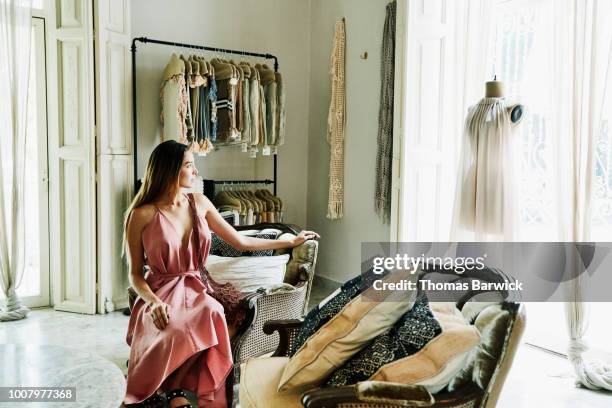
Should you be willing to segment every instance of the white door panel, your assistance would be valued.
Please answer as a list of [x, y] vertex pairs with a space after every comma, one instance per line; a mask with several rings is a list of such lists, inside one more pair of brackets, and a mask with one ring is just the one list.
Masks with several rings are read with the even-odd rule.
[[455, 85], [452, 81], [454, 53], [450, 42], [455, 40], [453, 35], [454, 25], [446, 17], [454, 13], [455, 2], [433, 0], [428, 2], [403, 1], [398, 3], [398, 51], [395, 56], [400, 62], [397, 67], [402, 77], [398, 82], [396, 102], [401, 106], [396, 111], [395, 125], [398, 155], [394, 154], [397, 168], [394, 193], [397, 198], [393, 224], [397, 226], [391, 239], [401, 241], [426, 241], [447, 240], [452, 212], [455, 154], [455, 138], [452, 100], [455, 94]]
[[96, 278], [95, 157], [95, 150], [93, 43], [92, 11], [90, 3], [84, 0], [60, 0], [50, 11], [50, 20], [56, 24], [49, 31], [48, 43], [49, 57], [49, 76], [58, 79], [51, 82], [48, 88], [49, 102], [49, 149], [50, 187], [51, 269], [53, 280], [53, 302], [56, 310], [95, 314], [96, 294]]
[[127, 307], [128, 269], [125, 260], [121, 256], [121, 247], [123, 227], [123, 215], [130, 202], [133, 195], [131, 105], [130, 13], [130, 3], [126, 0], [95, 0], [94, 5], [96, 32], [96, 99], [98, 132], [97, 136], [98, 156], [97, 198], [99, 227], [98, 232], [98, 279], [99, 287], [97, 311], [103, 313]]

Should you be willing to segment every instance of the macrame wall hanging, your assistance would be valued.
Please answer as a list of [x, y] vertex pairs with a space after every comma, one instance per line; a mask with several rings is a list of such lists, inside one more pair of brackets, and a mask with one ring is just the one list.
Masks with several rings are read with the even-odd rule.
[[345, 113], [345, 50], [346, 42], [345, 21], [344, 17], [336, 22], [331, 59], [331, 99], [328, 117], [327, 140], [330, 146], [329, 194], [327, 218], [332, 219], [342, 218], [343, 214], [344, 186], [344, 142], [346, 118]]

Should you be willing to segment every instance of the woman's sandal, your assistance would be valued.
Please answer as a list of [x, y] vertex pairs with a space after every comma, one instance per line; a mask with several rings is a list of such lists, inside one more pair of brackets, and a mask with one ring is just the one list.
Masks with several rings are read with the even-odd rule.
[[[176, 389], [166, 393], [166, 398], [169, 404], [172, 399], [180, 397], [185, 397], [183, 398], [188, 399], [187, 394], [181, 389]], [[193, 408], [193, 406], [189, 403], [175, 407], [178, 408]]]

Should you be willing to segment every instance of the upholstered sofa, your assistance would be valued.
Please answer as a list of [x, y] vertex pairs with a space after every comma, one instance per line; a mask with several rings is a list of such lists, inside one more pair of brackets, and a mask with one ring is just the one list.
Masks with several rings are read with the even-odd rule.
[[[301, 323], [301, 319], [268, 321], [262, 329], [267, 333], [277, 333], [280, 337], [279, 347], [270, 357], [254, 358], [242, 364], [240, 376], [236, 380], [240, 385], [234, 387], [233, 406], [240, 404], [241, 408], [265, 407], [352, 408], [370, 407], [374, 408], [393, 407], [495, 407], [524, 330], [525, 324], [525, 310], [519, 300], [508, 293], [497, 294], [467, 291], [455, 304], [468, 322], [476, 327], [480, 334], [480, 342], [469, 354], [466, 365], [444, 390], [432, 395], [427, 389], [421, 386], [375, 381], [363, 381], [353, 385], [326, 388], [318, 387], [302, 392], [277, 392], [277, 388], [288, 360], [288, 351], [295, 340]], [[486, 274], [478, 272], [471, 277], [469, 271], [463, 278], [498, 282], [508, 278], [502, 272], [487, 270]], [[421, 278], [433, 272], [441, 275], [454, 273], [430, 270], [422, 273]]]
[[[278, 332], [267, 336], [263, 330], [264, 323], [269, 320], [280, 319], [298, 319], [303, 316], [307, 308], [315, 270], [318, 250], [318, 242], [313, 239], [291, 249], [275, 250], [273, 255], [290, 254], [289, 259], [287, 263], [284, 282], [293, 286], [293, 290], [274, 293], [267, 293], [261, 290], [256, 292], [246, 294], [242, 301], [244, 307], [248, 309], [247, 318], [232, 341], [232, 345], [234, 360], [237, 366], [251, 357], [273, 352], [277, 347], [280, 339]], [[266, 229], [279, 230], [278, 239], [288, 234], [297, 235], [302, 230], [298, 226], [289, 224], [271, 223], [262, 223], [253, 225], [234, 227], [239, 231], [258, 231]], [[137, 297], [136, 292], [130, 287], [128, 291], [130, 309]]]

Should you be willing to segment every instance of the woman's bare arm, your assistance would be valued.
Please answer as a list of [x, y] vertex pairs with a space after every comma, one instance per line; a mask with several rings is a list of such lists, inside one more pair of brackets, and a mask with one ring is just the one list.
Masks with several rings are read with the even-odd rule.
[[143, 274], [144, 260], [144, 251], [142, 243], [142, 232], [146, 226], [153, 218], [154, 211], [146, 206], [142, 206], [133, 210], [127, 225], [128, 257], [129, 257], [129, 275], [130, 283], [137, 293], [150, 307], [149, 313], [157, 329], [162, 330], [168, 325], [169, 321], [168, 305], [156, 296], [144, 278]]
[[219, 213], [212, 203], [201, 193], [194, 194], [197, 207], [200, 212], [204, 211], [206, 219], [211, 230], [224, 240], [235, 248], [244, 251], [289, 248], [297, 246], [309, 239], [320, 238], [317, 233], [310, 231], [301, 231], [299, 235], [291, 238], [273, 240], [250, 237], [240, 234], [228, 223], [221, 217]]
[[144, 207], [140, 207], [133, 210], [127, 225], [128, 261], [129, 259], [129, 277], [130, 283], [140, 297], [148, 304], [154, 303], [160, 300], [154, 293], [144, 278], [143, 272], [144, 264], [144, 251], [142, 243], [142, 232], [146, 226], [151, 221], [152, 217], [151, 211]]

